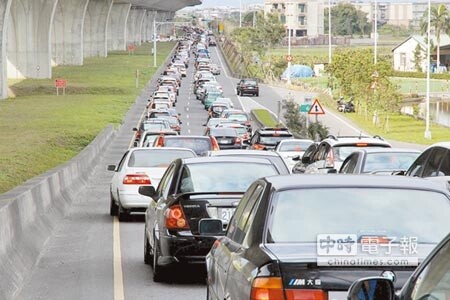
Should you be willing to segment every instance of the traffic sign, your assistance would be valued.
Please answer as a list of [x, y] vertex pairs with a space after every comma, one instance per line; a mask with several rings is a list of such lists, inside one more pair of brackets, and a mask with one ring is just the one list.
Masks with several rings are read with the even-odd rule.
[[314, 101], [312, 105], [311, 106], [310, 111], [309, 109], [308, 114], [317, 115], [321, 115], [325, 114], [325, 112], [318, 99], [314, 99]]
[[311, 108], [311, 104], [301, 104], [300, 107], [300, 112], [307, 113], [309, 112]]
[[286, 58], [287, 61], [290, 62], [294, 59], [293, 58], [292, 55], [287, 55]]

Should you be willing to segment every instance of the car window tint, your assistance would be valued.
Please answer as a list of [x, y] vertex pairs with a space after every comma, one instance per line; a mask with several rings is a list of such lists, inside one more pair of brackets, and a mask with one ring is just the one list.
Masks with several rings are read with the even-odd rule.
[[174, 174], [175, 169], [175, 165], [172, 165], [170, 169], [166, 172], [166, 176], [167, 175], [165, 179], [166, 179], [163, 186], [162, 185], [161, 194], [163, 198], [163, 199], [167, 199], [168, 196], [170, 192], [170, 187]]
[[363, 169], [363, 172], [367, 173], [372, 172], [379, 170], [406, 170], [419, 155], [415, 153], [405, 153], [393, 152], [391, 153], [367, 153]]
[[431, 148], [421, 154], [412, 165], [409, 169], [406, 175], [412, 176], [416, 176], [421, 177], [426, 162], [433, 149]]
[[411, 300], [427, 299], [430, 300], [446, 300], [450, 298], [450, 242], [447, 242], [435, 255], [413, 283], [411, 289]]
[[125, 162], [125, 158], [128, 156], [129, 152], [128, 150], [123, 156], [120, 161], [117, 167], [117, 171], [121, 171]]
[[351, 174], [355, 172], [355, 168], [357, 164], [357, 162], [359, 155], [356, 153], [354, 153], [350, 155], [344, 162], [339, 173], [346, 174]]
[[243, 114], [229, 114], [227, 117], [227, 118], [238, 121], [247, 121], [248, 119], [247, 115]]
[[155, 151], [143, 149], [139, 150], [133, 151], [128, 162], [128, 167], [167, 167], [174, 159], [179, 158], [186, 158], [195, 157], [195, 154], [189, 151], [171, 150]]
[[445, 175], [443, 176], [450, 176], [450, 152], [448, 149], [447, 151], [442, 159], [441, 165], [439, 171], [441, 173]]
[[166, 138], [164, 143], [166, 147], [175, 147], [188, 148], [193, 150], [197, 155], [201, 155], [201, 154], [211, 150], [211, 143], [209, 139], [210, 138], [180, 138], [176, 137], [178, 138]]
[[164, 192], [167, 188], [168, 183], [172, 176], [174, 169], [174, 165], [171, 165], [166, 171], [162, 177], [162, 178], [158, 186], [156, 191], [157, 197], [155, 197], [155, 199], [162, 196]]
[[273, 165], [267, 164], [248, 162], [216, 162], [186, 165], [183, 169], [182, 180], [180, 188], [180, 193], [195, 192], [245, 192], [253, 181], [261, 177], [279, 174]]
[[287, 190], [277, 193], [273, 206], [271, 217], [270, 233], [274, 242], [315, 242], [318, 234], [344, 233], [355, 234], [359, 237], [367, 234], [397, 237], [397, 244], [402, 236], [417, 237], [418, 243], [437, 243], [447, 234], [450, 227], [450, 201], [446, 195], [438, 192], [410, 189], [378, 188], [307, 188]]
[[312, 142], [308, 142], [295, 141], [291, 142], [283, 142], [280, 146], [278, 150], [283, 152], [296, 151], [304, 151], [310, 146]]
[[254, 184], [250, 186], [241, 199], [230, 221], [229, 226], [228, 225], [226, 236], [231, 239], [232, 239], [235, 234], [238, 227], [237, 225], [239, 220], [241, 217], [242, 213], [250, 198], [257, 186], [256, 182]]
[[437, 147], [435, 148], [434, 148], [427, 162], [426, 163], [423, 173], [421, 177], [428, 177], [441, 176], [445, 175], [443, 173], [439, 174], [439, 168], [440, 164], [444, 158], [447, 153], [447, 148]]

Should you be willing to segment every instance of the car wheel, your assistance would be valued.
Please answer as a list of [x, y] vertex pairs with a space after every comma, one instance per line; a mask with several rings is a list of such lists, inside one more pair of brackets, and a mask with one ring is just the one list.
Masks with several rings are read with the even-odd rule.
[[157, 262], [160, 255], [159, 252], [158, 247], [156, 244], [156, 239], [155, 241], [153, 257], [153, 281], [156, 282], [161, 282], [165, 280], [165, 278], [164, 267], [160, 266], [159, 266]]
[[110, 215], [112, 216], [116, 216], [118, 213], [118, 208], [117, 204], [116, 204], [112, 194], [112, 192], [110, 192]]
[[240, 94], [239, 90], [236, 90], [236, 94], [239, 95]]
[[129, 218], [129, 214], [122, 206], [119, 201], [118, 209], [118, 213], [117, 213], [119, 221], [119, 222], [123, 222], [128, 220]]
[[144, 230], [144, 237], [145, 241], [144, 246], [144, 260], [145, 264], [149, 265], [152, 264], [153, 260], [153, 256], [151, 254], [150, 249], [150, 245], [148, 239], [146, 235], [146, 233]]
[[258, 97], [259, 97], [259, 93], [255, 93], [255, 96]]
[[209, 291], [209, 287], [207, 284], [207, 295], [206, 299], [208, 300], [212, 300], [212, 297], [210, 292]]

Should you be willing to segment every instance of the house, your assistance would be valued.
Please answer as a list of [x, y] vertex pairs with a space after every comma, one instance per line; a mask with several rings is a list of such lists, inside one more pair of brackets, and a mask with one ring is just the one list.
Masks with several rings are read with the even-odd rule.
[[[426, 36], [416, 35], [412, 35], [398, 45], [392, 50], [393, 54], [394, 70], [399, 71], [417, 71], [415, 65], [415, 52], [418, 44], [420, 47], [420, 53], [419, 64], [422, 71], [426, 70], [427, 41]], [[445, 34], [441, 34], [440, 39], [440, 63], [449, 69], [450, 61], [450, 37]], [[436, 63], [437, 54], [436, 48], [431, 53], [432, 62]], [[431, 34], [431, 41], [432, 45], [436, 45], [436, 36]]]

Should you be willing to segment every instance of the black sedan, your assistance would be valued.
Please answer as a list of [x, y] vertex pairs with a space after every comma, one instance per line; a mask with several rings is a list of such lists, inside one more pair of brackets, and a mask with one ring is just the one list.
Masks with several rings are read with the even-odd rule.
[[195, 159], [178, 159], [172, 162], [164, 174], [156, 191], [151, 187], [140, 187], [139, 193], [153, 197], [146, 212], [145, 220], [144, 260], [148, 264], [153, 264], [153, 281], [161, 281], [168, 278], [170, 267], [174, 267], [178, 264], [204, 264], [206, 255], [215, 241], [214, 237], [201, 237], [198, 232], [198, 221], [203, 218], [214, 218], [222, 220], [225, 226], [231, 217], [243, 194], [251, 183], [259, 177], [279, 174], [276, 167], [268, 160], [253, 158], [223, 157], [207, 157]]
[[231, 128], [217, 127], [213, 127], [209, 132], [209, 136], [214, 136], [221, 150], [230, 149], [243, 149], [243, 141], [240, 136], [236, 129]]
[[[235, 300], [264, 299], [318, 299], [346, 299], [348, 288], [353, 281], [362, 277], [375, 276], [396, 277], [395, 287], [400, 288], [418, 265], [447, 233], [450, 226], [450, 194], [440, 186], [421, 179], [392, 176], [348, 175], [344, 176], [308, 175], [264, 177], [253, 183], [244, 195], [229, 224], [225, 235], [217, 240], [206, 259], [208, 276], [207, 281], [208, 299], [231, 299]], [[219, 227], [214, 225], [218, 220], [200, 220], [200, 232], [204, 234], [217, 234]]]

